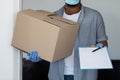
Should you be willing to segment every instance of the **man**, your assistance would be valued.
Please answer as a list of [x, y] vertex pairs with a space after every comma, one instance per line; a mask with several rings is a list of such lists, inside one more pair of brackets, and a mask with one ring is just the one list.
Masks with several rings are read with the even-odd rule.
[[[49, 80], [97, 80], [97, 70], [80, 70], [78, 55], [78, 47], [81, 46], [93, 46], [97, 45], [99, 47], [104, 46], [102, 45], [107, 46], [107, 36], [106, 36], [104, 23], [102, 17], [98, 11], [82, 6], [81, 1], [82, 0], [65, 0], [65, 4], [60, 10], [56, 11], [56, 13], [57, 15], [65, 18], [71, 20], [78, 22], [80, 25], [77, 38], [73, 50], [72, 54], [64, 59], [51, 63], [50, 62], [49, 75]], [[35, 61], [34, 62], [42, 60], [37, 56], [37, 52], [31, 52], [29, 56], [31, 60]]]

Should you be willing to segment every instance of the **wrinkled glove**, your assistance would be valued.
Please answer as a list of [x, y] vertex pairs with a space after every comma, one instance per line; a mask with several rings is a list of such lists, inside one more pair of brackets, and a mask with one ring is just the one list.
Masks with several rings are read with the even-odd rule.
[[100, 48], [103, 48], [105, 46], [101, 43], [97, 43], [96, 46]]
[[101, 43], [97, 43], [96, 46], [99, 47], [91, 52], [94, 52], [104, 47], [105, 46]]
[[38, 52], [37, 51], [33, 51], [29, 53], [28, 54], [29, 59], [33, 62], [38, 62], [42, 60], [38, 55]]

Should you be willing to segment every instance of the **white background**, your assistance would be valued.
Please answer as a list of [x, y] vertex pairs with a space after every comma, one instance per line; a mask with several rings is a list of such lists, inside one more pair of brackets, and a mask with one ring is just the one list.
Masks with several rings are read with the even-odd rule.
[[[85, 6], [90, 7], [99, 11], [102, 15], [103, 16], [106, 27], [106, 31], [109, 39], [108, 41], [109, 45], [109, 50], [111, 58], [115, 60], [118, 59], [120, 59], [120, 41], [119, 43], [120, 39], [119, 35], [120, 33], [120, 3], [119, 5], [120, 1], [120, 0], [82, 0], [82, 4]], [[23, 9], [30, 9], [28, 8], [36, 9], [41, 9], [45, 10], [52, 11], [52, 12], [58, 9], [62, 6], [64, 5], [64, 0], [23, 0]]]
[[13, 32], [14, 23], [15, 23], [16, 12], [19, 11], [20, 8], [20, 4], [19, 0], [1, 0], [0, 5], [0, 80], [20, 80], [20, 72], [19, 74], [20, 67], [19, 62], [20, 64], [19, 60], [20, 62], [19, 58], [20, 59], [18, 51], [14, 49], [11, 45], [12, 36]]

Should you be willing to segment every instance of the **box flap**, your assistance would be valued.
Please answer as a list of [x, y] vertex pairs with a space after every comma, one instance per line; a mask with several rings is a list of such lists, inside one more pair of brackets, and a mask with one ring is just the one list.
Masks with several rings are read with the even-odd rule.
[[70, 20], [66, 19], [56, 15], [56, 14], [51, 12], [40, 10], [35, 10], [29, 9], [27, 10], [21, 11], [18, 13], [27, 14], [29, 17], [29, 15], [36, 18], [37, 19], [39, 19], [47, 22], [51, 24], [53, 24], [59, 27], [62, 26], [62, 27], [68, 25], [74, 25], [77, 23]]
[[76, 22], [69, 20], [59, 16], [55, 13], [42, 10], [36, 10], [42, 15], [44, 15], [49, 17], [49, 18], [58, 20], [62, 22], [64, 22], [68, 24], [72, 24], [70, 25], [75, 24], [76, 24]]
[[77, 23], [70, 20], [64, 18], [56, 15], [57, 14], [50, 14], [46, 16], [50, 17], [49, 18], [57, 20], [63, 22], [67, 24], [73, 25]]

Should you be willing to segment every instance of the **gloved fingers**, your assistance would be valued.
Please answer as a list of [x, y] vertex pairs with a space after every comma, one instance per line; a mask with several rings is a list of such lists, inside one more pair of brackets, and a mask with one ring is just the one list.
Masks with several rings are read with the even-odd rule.
[[39, 52], [35, 51], [35, 59], [39, 59], [38, 53]]
[[29, 56], [31, 60], [33, 57], [34, 53], [32, 51]]
[[37, 62], [41, 60], [43, 60], [38, 56], [38, 52], [37, 51], [33, 51], [29, 53], [28, 52], [29, 59], [33, 62]]
[[96, 46], [101, 48], [105, 46], [101, 43], [97, 43]]
[[36, 62], [40, 61], [40, 58], [35, 58], [37, 59], [31, 59], [32, 62]]
[[33, 51], [33, 53], [31, 57], [31, 58], [35, 60], [37, 56], [35, 51], [34, 53]]
[[32, 59], [36, 58], [37, 54], [37, 51], [33, 51], [29, 53], [28, 54], [29, 58]]

